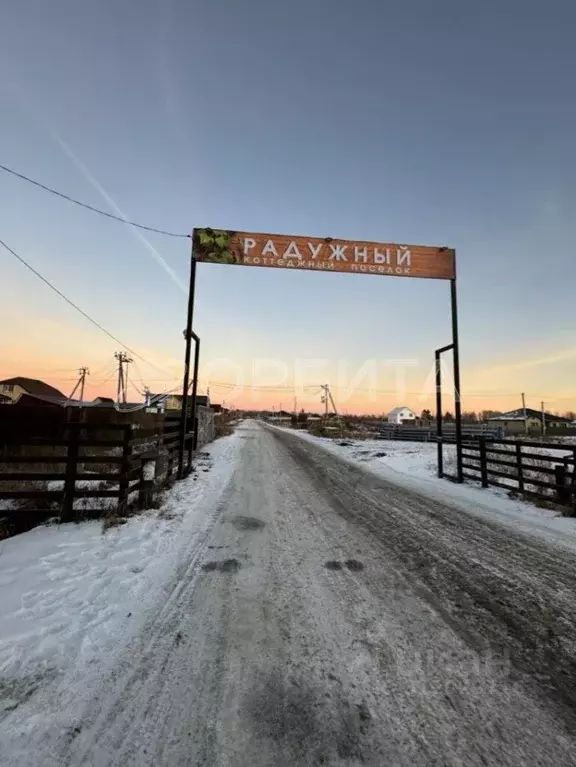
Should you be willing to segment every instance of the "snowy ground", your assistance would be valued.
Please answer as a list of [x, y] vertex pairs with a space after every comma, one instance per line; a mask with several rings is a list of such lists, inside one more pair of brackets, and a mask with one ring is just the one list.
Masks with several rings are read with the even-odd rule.
[[[73, 731], [77, 711], [81, 708], [82, 698], [98, 680], [93, 678], [118, 652], [130, 636], [137, 635], [146, 620], [148, 609], [156, 606], [177, 566], [184, 547], [194, 546], [205, 538], [213, 521], [213, 499], [234, 473], [239, 454], [236, 437], [232, 436], [206, 448], [206, 455], [197, 461], [197, 473], [175, 487], [163, 508], [131, 519], [126, 524], [104, 531], [101, 521], [38, 527], [26, 533], [0, 542], [0, 718], [18, 743], [27, 751], [27, 739], [33, 735], [42, 738], [44, 727], [58, 727]], [[18, 708], [34, 695], [34, 714], [21, 721], [17, 714]], [[17, 757], [3, 758], [0, 744], [0, 765], [8, 765]], [[55, 700], [59, 710], [56, 723], [52, 712]], [[43, 691], [49, 691], [48, 698], [43, 699]]]
[[6, 703], [0, 717], [0, 765], [10, 767], [312, 767], [428, 767], [432, 766], [573, 767], [576, 748], [576, 576], [573, 554], [497, 523], [485, 512], [464, 513], [451, 497], [443, 502], [432, 480], [388, 468], [398, 482], [364, 469], [378, 458], [348, 453], [343, 461], [313, 439], [248, 422], [210, 448], [212, 467], [180, 485], [164, 510], [102, 535], [100, 526], [42, 528], [4, 542], [0, 555], [0, 579], [9, 609], [0, 621], [0, 692]]
[[[399, 485], [422, 493], [431, 498], [460, 507], [467, 512], [477, 516], [495, 520], [502, 524], [576, 551], [576, 518], [564, 517], [558, 512], [539, 508], [528, 502], [517, 501], [509, 498], [504, 490], [496, 488], [482, 489], [478, 484], [467, 482], [461, 485], [437, 477], [437, 464], [436, 443], [403, 442], [394, 440], [337, 440], [312, 436], [306, 432], [287, 429], [287, 431], [303, 439], [320, 444], [328, 451], [346, 460], [361, 465], [380, 476]], [[455, 446], [445, 445], [445, 470], [455, 474]]]

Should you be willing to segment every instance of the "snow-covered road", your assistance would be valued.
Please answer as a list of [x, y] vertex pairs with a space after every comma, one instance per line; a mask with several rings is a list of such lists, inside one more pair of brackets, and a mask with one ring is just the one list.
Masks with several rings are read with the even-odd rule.
[[306, 765], [503, 765], [576, 765], [576, 573], [573, 554], [396, 486], [290, 433], [246, 422], [236, 434], [241, 459], [217, 493], [202, 532], [178, 546], [176, 567], [159, 601], [136, 636], [101, 670], [79, 709], [76, 727], [65, 732], [56, 727], [29, 751], [7, 752], [2, 764], [107, 767], [182, 767], [193, 764], [220, 767], [295, 767]]

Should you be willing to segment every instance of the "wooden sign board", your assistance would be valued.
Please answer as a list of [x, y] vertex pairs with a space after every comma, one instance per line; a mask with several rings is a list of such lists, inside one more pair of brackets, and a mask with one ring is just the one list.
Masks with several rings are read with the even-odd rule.
[[455, 279], [455, 250], [448, 248], [321, 238], [241, 232], [205, 228], [193, 230], [193, 258], [199, 262], [342, 272], [379, 275], [440, 279]]

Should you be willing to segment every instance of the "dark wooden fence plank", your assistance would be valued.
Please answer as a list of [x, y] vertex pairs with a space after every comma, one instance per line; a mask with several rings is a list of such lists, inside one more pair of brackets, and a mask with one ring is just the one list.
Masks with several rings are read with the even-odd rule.
[[[564, 505], [573, 505], [576, 514], [576, 447], [557, 443], [540, 443], [523, 440], [481, 440], [477, 442], [467, 442], [463, 444], [465, 478], [481, 482], [484, 487], [491, 485], [524, 495], [529, 495]], [[511, 480], [508, 485], [497, 478]], [[539, 490], [528, 490], [527, 487], [535, 487]], [[452, 444], [452, 440], [443, 440], [448, 444]], [[554, 492], [545, 493], [546, 489]]]
[[53, 491], [45, 490], [14, 490], [10, 491], [0, 491], [0, 499], [35, 499], [40, 498], [46, 500], [52, 500], [57, 501], [62, 499], [64, 495], [64, 490], [51, 490]]
[[0, 456], [0, 464], [7, 463], [42, 463], [46, 464], [55, 463], [67, 463], [67, 455], [59, 456], [51, 456], [32, 454], [34, 455], [26, 456], [21, 455], [17, 456], [13, 455], [5, 455]]
[[77, 488], [74, 492], [74, 498], [116, 498], [120, 497], [121, 493], [120, 489], [112, 490], [107, 490], [95, 489], [93, 490]]
[[28, 437], [21, 435], [2, 435], [2, 444], [7, 446], [24, 444], [31, 447], [66, 447], [69, 443], [69, 439], [59, 438], [55, 439], [51, 438], [33, 437]]
[[65, 472], [56, 473], [28, 472], [2, 472], [0, 475], [0, 482], [13, 481], [40, 481], [61, 480], [65, 480], [66, 476]]
[[98, 481], [105, 481], [116, 482], [120, 481], [121, 476], [121, 472], [97, 472], [91, 473], [77, 473], [77, 481], [91, 481], [89, 480]]
[[[43, 422], [35, 417], [28, 420], [24, 430], [21, 415], [10, 422], [10, 430], [0, 430], [0, 499], [38, 501], [20, 508], [15, 504], [2, 512], [17, 529], [27, 529], [35, 524], [22, 527], [17, 520], [41, 521], [55, 515], [62, 521], [103, 516], [114, 505], [121, 513], [131, 503], [147, 503], [162, 486], [173, 483], [176, 475], [179, 438], [180, 414], [166, 419], [150, 429], [135, 429], [131, 423], [85, 423], [79, 420], [54, 419]], [[144, 464], [145, 460], [166, 461], [166, 472], [147, 483], [144, 479]], [[117, 499], [117, 504], [113, 502], [86, 508], [77, 500], [91, 498]], [[188, 470], [190, 472], [194, 431], [185, 434], [185, 445], [188, 449]], [[47, 490], [46, 482], [59, 481], [58, 490]], [[72, 419], [81, 418], [82, 413], [69, 413]], [[12, 483], [9, 490], [1, 490], [4, 483]], [[134, 494], [138, 494], [138, 501], [133, 501]], [[92, 465], [97, 471], [90, 472]], [[10, 454], [2, 455], [3, 450]]]

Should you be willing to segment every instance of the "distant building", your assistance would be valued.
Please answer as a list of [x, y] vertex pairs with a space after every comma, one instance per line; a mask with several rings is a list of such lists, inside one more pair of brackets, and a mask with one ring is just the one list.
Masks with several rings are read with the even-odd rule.
[[119, 409], [132, 410], [145, 407], [143, 402], [133, 402], [121, 403], [118, 405], [114, 399], [110, 397], [97, 397], [91, 401], [75, 401], [67, 403], [67, 406], [74, 407], [96, 409], [106, 409], [110, 410], [115, 409]]
[[[30, 395], [34, 397], [50, 398], [55, 402], [62, 402], [67, 399], [65, 395], [57, 389], [47, 384], [40, 380], [23, 377], [18, 376], [0, 381], [0, 395], [2, 395], [4, 404], [14, 404], [24, 395]], [[6, 402], [5, 398], [10, 402]]]
[[[542, 433], [542, 412], [531, 408], [521, 409], [509, 411], [498, 416], [491, 417], [487, 421], [491, 426], [504, 428], [506, 434], [519, 434], [527, 432], [530, 433]], [[573, 424], [570, 419], [544, 412], [544, 419], [546, 428], [560, 428], [569, 427]]]
[[[182, 410], [182, 395], [176, 394], [151, 394], [150, 399], [151, 403], [163, 403], [165, 410]], [[197, 395], [196, 400], [196, 405], [201, 406], [210, 407], [210, 400], [208, 395]], [[192, 395], [188, 394], [188, 404], [191, 404]]]
[[396, 407], [388, 413], [387, 417], [389, 423], [400, 424], [408, 423], [409, 424], [414, 424], [417, 418], [416, 413], [406, 406], [399, 406], [401, 407]]
[[67, 405], [67, 400], [59, 397], [44, 395], [38, 395], [23, 393], [18, 396], [18, 399], [11, 404], [15, 408], [51, 408], [62, 409]]

